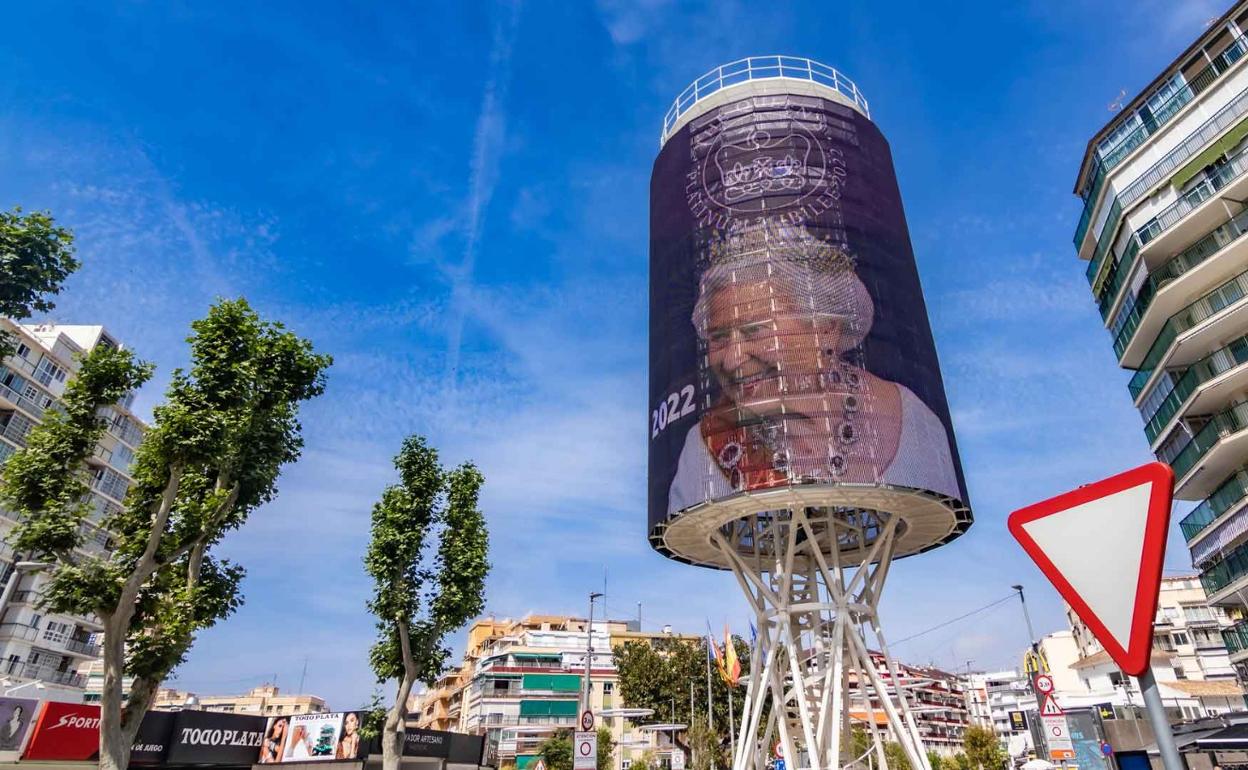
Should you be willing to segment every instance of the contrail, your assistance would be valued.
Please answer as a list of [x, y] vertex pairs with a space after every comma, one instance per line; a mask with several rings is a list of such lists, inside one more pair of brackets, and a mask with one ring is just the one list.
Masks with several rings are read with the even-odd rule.
[[465, 305], [471, 293], [476, 256], [486, 210], [496, 185], [500, 151], [506, 123], [505, 107], [510, 77], [510, 61], [520, 13], [520, 1], [506, 3], [505, 15], [494, 28], [488, 75], [483, 94], [482, 105], [475, 127], [469, 179], [469, 191], [466, 203], [465, 242], [463, 257], [459, 265], [451, 268], [451, 325], [448, 336], [447, 389], [453, 409], [457, 389], [458, 371], [466, 312]]

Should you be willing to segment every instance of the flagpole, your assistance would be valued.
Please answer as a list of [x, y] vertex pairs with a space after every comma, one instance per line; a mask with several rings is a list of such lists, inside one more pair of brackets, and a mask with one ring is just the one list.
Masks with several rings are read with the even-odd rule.
[[712, 709], [712, 687], [710, 659], [713, 641], [708, 636], [708, 653], [706, 659], [707, 698], [707, 707], [708, 731], [713, 732]]
[[736, 756], [735, 727], [734, 725], [735, 717], [735, 709], [733, 703], [733, 691], [736, 686], [729, 684], [728, 689], [729, 721], [730, 733], [730, 745], [733, 758]]

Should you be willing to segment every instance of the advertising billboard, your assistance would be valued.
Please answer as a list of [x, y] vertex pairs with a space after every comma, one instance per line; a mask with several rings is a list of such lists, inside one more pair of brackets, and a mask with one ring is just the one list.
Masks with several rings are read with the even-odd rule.
[[[97, 705], [54, 702], [44, 702], [23, 754], [24, 760], [81, 761], [98, 760], [100, 709]], [[132, 750], [131, 765], [155, 765], [164, 761], [174, 714], [158, 712], [148, 712], [139, 728]]]
[[655, 162], [651, 183], [650, 255], [649, 530], [686, 508], [743, 492], [806, 484], [887, 485], [931, 494], [965, 508], [967, 497], [937, 358], [888, 144], [876, 125], [852, 108], [818, 96], [783, 95], [747, 97], [720, 105], [690, 121], [668, 139]]
[[362, 712], [336, 712], [338, 713], [306, 714], [268, 718], [260, 745], [259, 763], [276, 763], [355, 759], [364, 756], [366, 747], [362, 745], [359, 731], [363, 716]]
[[251, 765], [257, 761], [265, 724], [264, 717], [189, 710], [176, 712], [167, 755], [167, 764], [206, 765]]

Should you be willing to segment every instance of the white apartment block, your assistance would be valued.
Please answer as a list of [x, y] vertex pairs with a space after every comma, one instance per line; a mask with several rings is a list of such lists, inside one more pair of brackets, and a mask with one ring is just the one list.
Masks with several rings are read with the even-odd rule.
[[[1119, 365], [1134, 372], [1128, 385], [1129, 396], [1140, 413], [1151, 452], [1175, 469], [1175, 498], [1198, 503], [1179, 523], [1209, 602], [1228, 609], [1237, 623], [1221, 630], [1233, 665], [1248, 661], [1248, 370], [1248, 143], [1248, 1], [1236, 1], [1089, 140], [1074, 187], [1084, 204], [1075, 234], [1075, 251], [1088, 262], [1085, 272]], [[1183, 674], [1198, 659], [1177, 649], [1193, 645], [1176, 641], [1174, 650], [1164, 650]], [[1204, 635], [1193, 630], [1172, 638], [1195, 642]]]
[[[85, 680], [82, 670], [99, 656], [101, 626], [96, 618], [51, 614], [37, 607], [43, 578], [38, 571], [22, 571], [16, 590], [0, 618], [0, 693], [72, 701], [83, 700]], [[27, 435], [49, 410], [57, 409], [66, 384], [76, 370], [78, 357], [97, 346], [119, 344], [102, 326], [22, 325], [0, 317], [0, 325], [16, 337], [17, 352], [0, 362], [0, 464], [25, 444]], [[108, 428], [88, 463], [91, 475], [89, 500], [92, 510], [83, 526], [84, 550], [107, 554], [113, 545], [109, 534], [98, 526], [103, 518], [121, 505], [132, 478], [127, 474], [145, 427], [130, 411], [133, 394], [105, 412]], [[14, 576], [14, 564], [24, 558], [6, 543], [0, 544], [0, 587]], [[6, 539], [16, 523], [12, 514], [0, 506], [0, 539]]]
[[[1173, 719], [1192, 720], [1245, 709], [1243, 694], [1222, 639], [1222, 631], [1233, 624], [1222, 608], [1208, 603], [1197, 575], [1163, 577], [1154, 627], [1154, 640], [1151, 665], [1165, 704]], [[1107, 703], [1124, 709], [1143, 708], [1142, 696], [1129, 678], [1123, 675], [1081, 620], [1068, 607], [1067, 612], [1079, 657], [1070, 667], [1078, 676], [1080, 688], [1066, 693], [1058, 682], [1059, 702], [1065, 709]]]

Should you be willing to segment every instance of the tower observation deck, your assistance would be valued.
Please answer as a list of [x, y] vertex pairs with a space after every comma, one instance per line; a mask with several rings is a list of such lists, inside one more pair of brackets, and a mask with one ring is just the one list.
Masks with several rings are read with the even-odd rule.
[[[888, 654], [875, 609], [892, 559], [939, 547], [967, 531], [972, 519], [942, 381], [888, 144], [869, 116], [868, 102], [851, 78], [811, 59], [770, 56], [741, 59], [704, 74], [680, 94], [665, 115], [651, 181], [650, 300], [649, 540], [657, 551], [679, 561], [733, 571], [756, 613], [760, 642], [751, 659], [749, 696], [738, 734], [763, 738], [738, 742], [734, 770], [762, 770], [767, 747], [779, 740], [794, 767], [821, 770], [864, 759], [847, 756], [849, 715], [866, 713], [877, 761], [886, 768], [883, 741], [900, 741], [915, 770], [930, 770], [900, 675]], [[892, 736], [875, 726], [878, 711]], [[764, 723], [764, 699], [773, 705]]]

